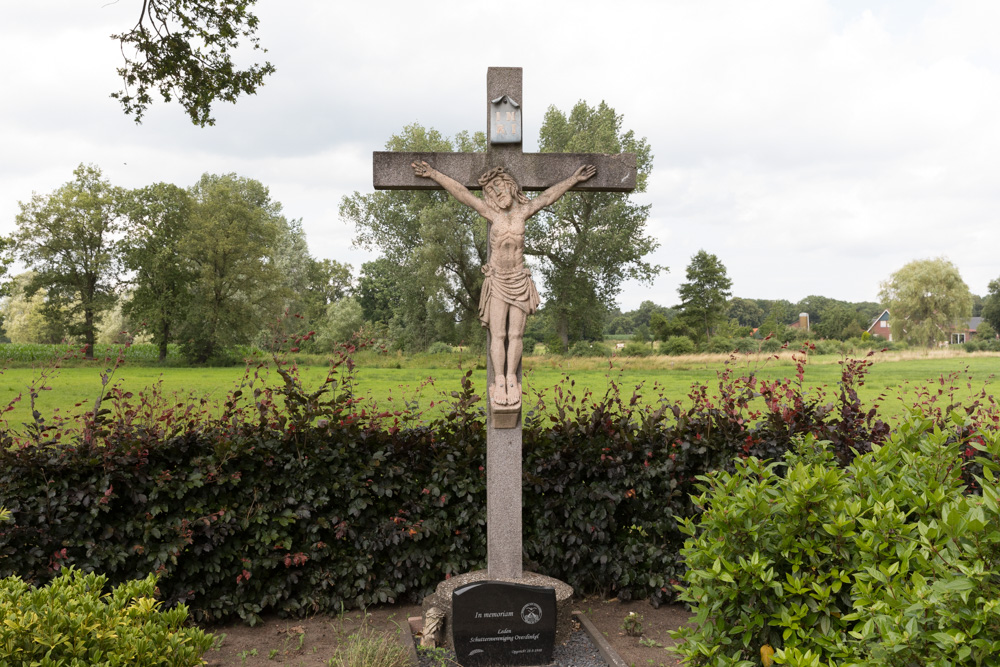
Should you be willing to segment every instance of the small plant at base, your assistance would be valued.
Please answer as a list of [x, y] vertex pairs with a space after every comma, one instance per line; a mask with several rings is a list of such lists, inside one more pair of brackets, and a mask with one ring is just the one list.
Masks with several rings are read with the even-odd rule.
[[237, 655], [240, 657], [242, 665], [245, 665], [249, 657], [258, 656], [258, 649], [250, 649], [241, 652]]
[[433, 667], [460, 667], [459, 663], [452, 659], [449, 651], [443, 647], [428, 647], [418, 646], [417, 649], [419, 655], [430, 662]]
[[623, 620], [620, 626], [627, 636], [638, 637], [643, 634], [643, 623], [644, 619], [642, 615], [635, 612], [630, 612]]
[[327, 662], [330, 667], [404, 667], [408, 662], [408, 656], [403, 646], [393, 638], [375, 632], [369, 628], [363, 628], [357, 632], [348, 636], [338, 649], [336, 655]]

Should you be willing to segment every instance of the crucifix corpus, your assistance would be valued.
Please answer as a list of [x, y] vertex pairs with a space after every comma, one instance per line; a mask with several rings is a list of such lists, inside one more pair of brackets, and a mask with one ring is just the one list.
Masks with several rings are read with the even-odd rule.
[[[628, 192], [636, 187], [636, 154], [522, 153], [522, 68], [492, 68], [488, 69], [486, 99], [488, 147], [486, 153], [401, 152], [374, 152], [373, 157], [374, 189], [443, 189], [487, 219], [489, 241], [479, 311], [481, 322], [488, 330], [487, 380], [489, 392], [487, 434], [487, 572], [477, 579], [526, 582], [522, 568], [521, 510], [522, 479], [521, 442], [521, 371], [522, 343], [527, 316], [535, 311], [541, 300], [523, 258], [526, 220], [570, 191]], [[543, 191], [532, 200], [523, 191]], [[471, 193], [482, 189], [483, 199]]]

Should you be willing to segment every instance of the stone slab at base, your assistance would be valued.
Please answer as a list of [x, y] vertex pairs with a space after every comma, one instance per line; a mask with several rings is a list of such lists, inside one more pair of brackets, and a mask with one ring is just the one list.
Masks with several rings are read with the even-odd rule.
[[513, 429], [517, 427], [521, 411], [521, 406], [519, 402], [516, 406], [505, 406], [501, 407], [495, 405], [491, 406], [492, 427], [495, 429]]
[[573, 594], [573, 588], [564, 582], [547, 576], [525, 571], [520, 579], [490, 579], [487, 570], [479, 570], [452, 577], [440, 583], [434, 593], [424, 598], [422, 605], [425, 619], [428, 610], [435, 606], [446, 613], [444, 633], [445, 643], [448, 648], [454, 648], [452, 633], [452, 594], [454, 590], [467, 584], [482, 581], [495, 581], [544, 587], [551, 587], [555, 589], [557, 614], [555, 644], [561, 644], [568, 640], [572, 632], [572, 615], [571, 602]]

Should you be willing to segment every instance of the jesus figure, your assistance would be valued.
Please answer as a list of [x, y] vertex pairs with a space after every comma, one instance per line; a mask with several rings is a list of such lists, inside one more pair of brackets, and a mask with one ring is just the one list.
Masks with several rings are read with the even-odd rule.
[[479, 199], [460, 183], [422, 161], [411, 165], [417, 176], [433, 179], [460, 202], [472, 208], [491, 223], [489, 263], [481, 268], [485, 276], [479, 307], [479, 317], [484, 327], [488, 327], [491, 334], [490, 355], [495, 375], [494, 384], [489, 388], [491, 402], [498, 406], [519, 406], [523, 389], [517, 379], [517, 368], [521, 358], [526, 317], [537, 309], [540, 299], [530, 273], [524, 264], [525, 225], [528, 218], [556, 201], [575, 185], [592, 177], [597, 172], [593, 165], [580, 166], [573, 175], [549, 188], [533, 199], [526, 198], [515, 180], [501, 167], [493, 168], [478, 179], [484, 193], [483, 199]]

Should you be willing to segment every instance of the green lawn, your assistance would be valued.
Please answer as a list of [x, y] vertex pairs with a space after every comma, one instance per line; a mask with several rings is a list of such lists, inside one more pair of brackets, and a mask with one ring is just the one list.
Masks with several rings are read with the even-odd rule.
[[[662, 398], [685, 401], [692, 383], [707, 383], [713, 391], [717, 386], [717, 373], [725, 367], [721, 357], [623, 359], [611, 370], [607, 359], [569, 359], [538, 357], [526, 359], [526, 406], [532, 406], [540, 392], [550, 403], [554, 387], [562, 381], [580, 395], [585, 389], [602, 396], [614, 381], [627, 399], [637, 388], [645, 404]], [[957, 372], [961, 374], [960, 389], [962, 396], [985, 388], [992, 395], [1000, 365], [1000, 356], [980, 354], [950, 356], [932, 354], [882, 358], [874, 366], [859, 394], [868, 407], [885, 395], [880, 413], [887, 417], [896, 417], [917, 400], [917, 388], [931, 382], [934, 392], [940, 388], [939, 378]], [[416, 406], [426, 410], [459, 389], [464, 368], [482, 366], [481, 358], [453, 355], [424, 356], [416, 359], [362, 357], [356, 373], [355, 394], [376, 400], [382, 409]], [[50, 371], [50, 376], [39, 382], [39, 371], [27, 368], [6, 369], [0, 377], [0, 409], [20, 393], [23, 399], [5, 416], [14, 429], [31, 418], [28, 385], [51, 387], [40, 392], [35, 404], [44, 417], [57, 410], [64, 415], [75, 415], [92, 406], [100, 393], [103, 364], [93, 367], [80, 366]], [[243, 368], [159, 368], [123, 365], [110, 381], [135, 394], [159, 383], [165, 396], [177, 396], [178, 402], [188, 396], [207, 397], [211, 403], [221, 402], [243, 377]], [[824, 387], [832, 392], [841, 376], [837, 357], [812, 357], [807, 365], [804, 383], [814, 394]], [[738, 373], [753, 370], [764, 380], [795, 376], [795, 364], [789, 359], [772, 359], [750, 355], [735, 362]], [[327, 371], [323, 366], [301, 366], [307, 388], [317, 387]], [[480, 392], [486, 388], [485, 369], [473, 370], [473, 384]], [[266, 381], [276, 384], [280, 378], [271, 372]]]

